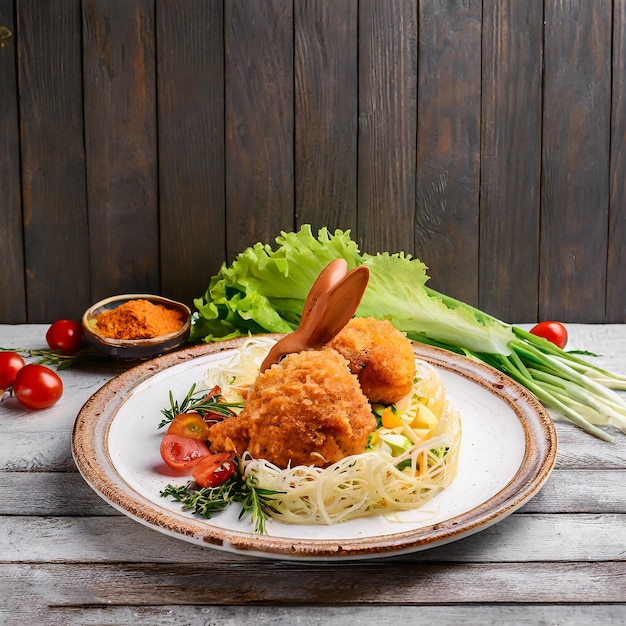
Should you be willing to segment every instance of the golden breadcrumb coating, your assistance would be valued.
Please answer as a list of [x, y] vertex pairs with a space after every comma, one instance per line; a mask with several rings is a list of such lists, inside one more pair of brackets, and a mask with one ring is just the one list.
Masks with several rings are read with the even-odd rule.
[[245, 407], [238, 416], [229, 418], [212, 426], [209, 435], [212, 452], [231, 451], [240, 455], [247, 450], [254, 458], [265, 459], [281, 468], [299, 465], [327, 466], [347, 456], [364, 452], [369, 436], [376, 424], [370, 405], [361, 390], [357, 379], [349, 370], [347, 360], [332, 349], [291, 354], [258, 376], [246, 399]]
[[358, 317], [352, 319], [334, 339], [330, 341], [327, 345], [342, 354], [349, 362], [350, 369], [358, 378], [364, 393], [370, 401], [391, 404], [397, 402], [411, 391], [415, 374], [415, 357], [411, 343], [404, 334], [395, 328], [389, 321]]

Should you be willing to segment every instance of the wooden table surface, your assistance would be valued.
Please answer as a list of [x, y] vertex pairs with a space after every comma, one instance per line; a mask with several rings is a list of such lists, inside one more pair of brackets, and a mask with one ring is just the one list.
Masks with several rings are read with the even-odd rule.
[[[117, 512], [89, 488], [77, 471], [70, 452], [71, 427], [82, 404], [120, 369], [103, 365], [60, 371], [66, 389], [60, 402], [48, 410], [32, 412], [20, 409], [13, 398], [0, 404], [0, 463], [2, 468], [0, 622], [8, 624], [376, 624], [415, 623], [626, 624], [626, 435], [618, 432], [614, 443], [601, 442], [566, 422], [557, 423], [558, 447], [556, 467], [541, 491], [520, 510], [499, 523], [463, 540], [415, 554], [369, 561], [323, 562], [287, 562], [243, 557], [193, 545], [152, 530]], [[626, 373], [626, 325], [570, 325], [571, 345], [595, 352], [597, 362], [617, 372]], [[0, 325], [0, 347], [44, 348], [46, 325]]]

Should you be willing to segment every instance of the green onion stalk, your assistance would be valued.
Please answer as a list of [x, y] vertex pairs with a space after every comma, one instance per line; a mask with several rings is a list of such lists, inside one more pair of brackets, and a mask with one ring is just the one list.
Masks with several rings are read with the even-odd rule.
[[626, 377], [602, 369], [582, 358], [586, 353], [563, 350], [546, 340], [428, 287], [427, 267], [419, 260], [403, 253], [380, 253], [373, 255], [360, 252], [349, 231], [320, 229], [315, 236], [309, 225], [304, 225], [298, 232], [282, 232], [276, 240], [276, 250], [268, 244], [258, 243], [240, 253], [231, 265], [223, 264], [218, 274], [212, 277], [205, 294], [194, 302], [197, 309], [193, 316], [190, 340], [210, 342], [256, 333], [289, 333], [297, 327], [308, 290], [318, 275], [330, 261], [340, 257], [346, 259], [349, 269], [362, 264], [370, 268], [370, 280], [356, 315], [388, 320], [412, 340], [446, 349], [492, 366], [518, 382], [536, 396], [545, 407], [556, 411], [587, 432], [605, 441], [613, 441], [614, 437], [606, 428], [626, 429], [626, 401], [616, 391], [626, 390]]
[[[598, 426], [612, 425], [626, 432], [626, 402], [615, 391], [626, 390], [626, 377], [619, 375], [596, 366], [581, 358], [574, 352], [565, 351], [549, 341], [518, 327], [509, 325], [516, 338], [508, 342], [509, 354], [474, 352], [454, 345], [431, 341], [423, 336], [415, 339], [426, 343], [438, 346], [487, 364], [499, 370], [518, 382], [536, 396], [546, 408], [555, 410], [585, 431], [603, 440], [612, 442], [614, 437]], [[450, 305], [458, 305], [456, 300], [427, 288], [431, 297], [439, 297]], [[487, 314], [467, 305], [462, 306], [472, 309], [478, 320], [492, 318]]]

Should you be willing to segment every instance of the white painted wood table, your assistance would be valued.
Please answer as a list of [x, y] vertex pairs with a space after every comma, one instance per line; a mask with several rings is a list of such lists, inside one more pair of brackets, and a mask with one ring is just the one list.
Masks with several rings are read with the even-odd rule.
[[[276, 561], [236, 556], [174, 539], [146, 527], [117, 512], [88, 487], [76, 470], [69, 447], [73, 422], [83, 403], [120, 369], [102, 365], [61, 371], [66, 391], [56, 406], [34, 413], [19, 408], [13, 399], [0, 403], [1, 507], [0, 623], [7, 624], [383, 624], [409, 623], [450, 624], [622, 624], [626, 623], [626, 436], [618, 432], [615, 443], [601, 442], [566, 422], [556, 424], [559, 440], [556, 467], [541, 492], [516, 513], [482, 532], [451, 544], [402, 557], [334, 563]], [[626, 373], [626, 325], [569, 325], [571, 344], [599, 354], [595, 361], [614, 371]], [[45, 348], [45, 325], [0, 326], [0, 347]]]

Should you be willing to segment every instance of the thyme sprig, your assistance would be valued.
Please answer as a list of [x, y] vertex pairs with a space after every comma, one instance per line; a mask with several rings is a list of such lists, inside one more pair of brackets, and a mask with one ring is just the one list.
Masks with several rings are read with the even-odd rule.
[[243, 402], [225, 402], [221, 393], [220, 387], [216, 386], [209, 391], [203, 390], [196, 392], [196, 385], [194, 382], [185, 397], [180, 403], [175, 400], [171, 391], [169, 393], [170, 407], [160, 410], [164, 417], [158, 426], [159, 429], [169, 424], [174, 418], [178, 414], [194, 411], [198, 413], [207, 421], [218, 421], [227, 417], [231, 417], [235, 415], [234, 409], [243, 407]]
[[270, 512], [274, 510], [271, 497], [279, 492], [258, 487], [254, 483], [254, 479], [245, 476], [240, 460], [232, 477], [224, 483], [216, 487], [194, 488], [194, 481], [182, 486], [176, 486], [169, 484], [160, 493], [161, 497], [170, 497], [177, 501], [182, 503], [184, 511], [190, 511], [206, 519], [210, 519], [214, 513], [222, 511], [230, 504], [236, 502], [241, 503], [242, 508], [238, 519], [242, 519], [245, 515], [249, 516], [256, 532], [260, 534], [266, 534], [266, 523]]

